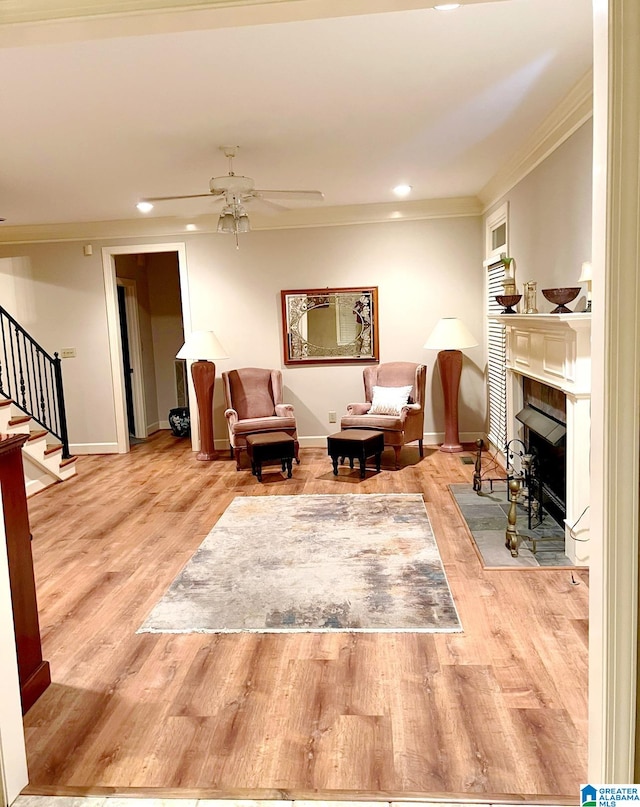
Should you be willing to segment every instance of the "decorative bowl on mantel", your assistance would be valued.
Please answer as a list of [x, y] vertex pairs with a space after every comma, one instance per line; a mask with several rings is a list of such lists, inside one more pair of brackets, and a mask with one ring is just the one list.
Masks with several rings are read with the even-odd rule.
[[567, 306], [566, 308], [566, 303], [570, 302], [576, 298], [581, 291], [581, 287], [559, 287], [561, 288], [542, 289], [542, 293], [547, 300], [557, 306], [549, 313], [573, 313]]
[[516, 313], [513, 308], [522, 298], [522, 294], [510, 294], [508, 295], [497, 295], [495, 298], [497, 302], [501, 305], [505, 307], [502, 313], [505, 314], [514, 314]]

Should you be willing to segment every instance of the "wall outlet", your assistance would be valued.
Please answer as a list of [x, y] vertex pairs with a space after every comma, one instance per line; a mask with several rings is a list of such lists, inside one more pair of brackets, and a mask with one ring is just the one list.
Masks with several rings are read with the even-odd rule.
[[337, 416], [335, 411], [329, 411], [328, 416], [328, 421], [331, 423], [335, 423], [337, 419]]
[[60, 357], [64, 359], [65, 358], [76, 358], [76, 348], [62, 348], [60, 351]]

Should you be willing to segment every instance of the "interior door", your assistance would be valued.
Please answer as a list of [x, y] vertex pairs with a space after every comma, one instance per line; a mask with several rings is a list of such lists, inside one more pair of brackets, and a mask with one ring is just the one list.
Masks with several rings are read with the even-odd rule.
[[135, 415], [133, 395], [132, 380], [133, 369], [131, 365], [129, 342], [129, 333], [127, 320], [125, 296], [125, 287], [119, 284], [117, 288], [118, 298], [119, 318], [123, 360], [125, 397], [129, 436], [135, 436], [136, 432], [135, 427]]

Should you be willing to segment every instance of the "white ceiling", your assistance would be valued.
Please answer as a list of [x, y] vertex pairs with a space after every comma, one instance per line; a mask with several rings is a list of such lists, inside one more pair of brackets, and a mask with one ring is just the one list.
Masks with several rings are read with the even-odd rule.
[[[138, 197], [207, 192], [209, 177], [227, 173], [227, 162], [218, 147], [223, 144], [240, 145], [235, 172], [253, 177], [260, 188], [320, 189], [325, 195], [324, 207], [393, 202], [392, 186], [405, 181], [413, 186], [412, 200], [476, 196], [511, 154], [515, 153], [592, 65], [591, 0], [512, 0], [466, 5], [452, 13], [423, 9], [217, 28], [200, 19], [201, 30], [166, 31], [167, 24], [155, 26], [152, 12], [135, 21], [120, 18], [119, 36], [96, 34], [86, 27], [86, 39], [60, 21], [1, 26], [0, 70], [4, 78], [0, 95], [0, 215], [8, 219], [2, 226], [136, 219]], [[220, 210], [212, 199], [157, 204], [151, 216], [186, 218]], [[143, 24], [148, 35], [131, 34]]]

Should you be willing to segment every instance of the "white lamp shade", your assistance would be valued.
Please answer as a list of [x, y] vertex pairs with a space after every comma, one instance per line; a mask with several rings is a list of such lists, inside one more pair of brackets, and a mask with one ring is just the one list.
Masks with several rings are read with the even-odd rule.
[[185, 342], [177, 354], [175, 358], [198, 360], [215, 360], [228, 358], [227, 353], [213, 332], [201, 330], [199, 331], [194, 331], [187, 337]]
[[582, 262], [581, 273], [579, 280], [579, 282], [588, 282], [592, 280], [592, 266], [591, 262]]
[[425, 349], [444, 350], [458, 350], [478, 346], [477, 341], [462, 322], [457, 318], [442, 318], [436, 325], [433, 330], [424, 346]]

